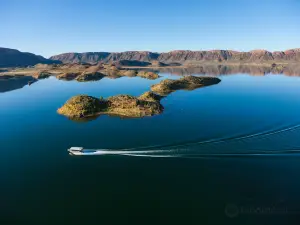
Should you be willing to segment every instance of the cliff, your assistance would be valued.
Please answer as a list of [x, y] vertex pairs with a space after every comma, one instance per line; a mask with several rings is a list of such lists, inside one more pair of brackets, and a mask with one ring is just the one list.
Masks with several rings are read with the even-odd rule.
[[111, 53], [106, 52], [87, 52], [85, 53], [65, 53], [57, 55], [50, 57], [51, 60], [58, 60], [62, 62], [63, 63], [89, 63], [93, 64], [103, 60], [107, 58], [110, 54]]
[[124, 66], [151, 66], [156, 67], [180, 65], [191, 66], [210, 63], [237, 63], [241, 64], [246, 63], [259, 64], [266, 63], [270, 64], [275, 63], [300, 63], [300, 49], [292, 49], [284, 51], [278, 51], [272, 52], [265, 50], [255, 50], [247, 52], [241, 52], [229, 50], [194, 51], [184, 50], [179, 50], [161, 53], [158, 53], [146, 51], [137, 51], [115, 52], [111, 53], [107, 52], [97, 52], [75, 53], [65, 53], [53, 56], [48, 59], [31, 53], [21, 52], [17, 50], [5, 48], [0, 48], [0, 67], [18, 67], [31, 66], [40, 63], [44, 64], [63, 63], [81, 63], [96, 64], [100, 62], [103, 63], [115, 63], [115, 65]]
[[160, 56], [158, 55], [160, 54], [151, 52], [145, 51], [125, 51], [127, 52], [113, 53], [109, 54], [107, 58], [103, 59], [105, 63], [121, 61], [122, 60], [138, 61], [145, 62], [152, 62], [150, 61], [155, 60]]
[[115, 62], [119, 62], [124, 65], [124, 63], [132, 63], [129, 61], [138, 62], [150, 62], [158, 58], [159, 54], [145, 51], [129, 51], [125, 52], [114, 53], [102, 52], [97, 52], [75, 53], [67, 53], [56, 55], [49, 58], [52, 60], [58, 60], [64, 63], [88, 63], [95, 64], [99, 62], [108, 63]]
[[158, 53], [143, 51], [132, 51], [116, 53], [99, 53], [95, 52], [83, 53], [69, 53], [53, 56], [49, 59], [55, 60], [59, 60], [65, 63], [90, 63], [95, 64], [99, 62], [108, 63], [116, 63], [125, 66], [148, 66], [152, 64], [157, 65], [164, 65], [164, 66], [177, 64], [192, 65], [194, 64], [209, 63], [271, 63], [275, 62], [292, 63], [300, 62], [300, 49], [289, 49], [291, 50], [271, 52], [264, 50], [255, 50], [248, 52], [241, 52], [229, 50], [194, 51], [184, 50], [179, 50], [162, 53]]

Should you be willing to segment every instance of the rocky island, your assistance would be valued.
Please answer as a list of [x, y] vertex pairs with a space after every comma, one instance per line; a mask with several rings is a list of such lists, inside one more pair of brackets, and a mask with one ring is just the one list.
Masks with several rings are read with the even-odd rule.
[[122, 116], [127, 117], [139, 117], [150, 116], [154, 115], [159, 114], [163, 111], [163, 107], [160, 103], [160, 97], [155, 94], [150, 92], [147, 92], [140, 96], [141, 97], [136, 97], [128, 95], [120, 95], [109, 97], [108, 99], [98, 98], [93, 97], [85, 95], [81, 95], [75, 96], [68, 100], [57, 112], [70, 118], [80, 118], [93, 116], [101, 114], [106, 114]]
[[175, 80], [166, 79], [157, 84], [151, 86], [151, 90], [154, 92], [164, 95], [168, 94], [174, 91], [182, 89], [191, 90], [201, 87], [217, 84], [221, 81], [219, 78], [213, 77], [201, 77], [189, 76], [185, 76], [185, 77]]
[[59, 79], [64, 80], [76, 80], [80, 82], [101, 80], [104, 77], [112, 78], [129, 77], [139, 77], [153, 80], [159, 78], [159, 75], [153, 72], [146, 71], [140, 70], [126, 69], [118, 67], [113, 64], [107, 64], [99, 63], [95, 65], [84, 63], [74, 64], [53, 64], [49, 65], [43, 64], [38, 64], [33, 67], [12, 69], [12, 70], [2, 73], [2, 75], [9, 76], [21, 75], [26, 76], [30, 76], [37, 79], [41, 79], [46, 78], [50, 76], [55, 76]]
[[85, 118], [103, 114], [114, 115], [118, 116], [135, 118], [156, 115], [162, 113], [164, 108], [159, 101], [164, 97], [155, 93], [167, 94], [180, 89], [195, 89], [201, 87], [219, 83], [220, 79], [212, 77], [202, 77], [188, 76], [178, 80], [165, 80], [151, 88], [155, 92], [148, 91], [138, 97], [127, 95], [119, 95], [110, 97], [106, 99], [91, 97], [93, 96], [81, 95], [75, 96], [68, 100], [62, 107], [57, 110], [58, 113], [68, 117], [71, 119]]
[[76, 79], [77, 81], [81, 82], [92, 81], [96, 81], [101, 79], [106, 76], [105, 75], [101, 73], [97, 72], [87, 73], [89, 72], [83, 72], [83, 73], [77, 76]]

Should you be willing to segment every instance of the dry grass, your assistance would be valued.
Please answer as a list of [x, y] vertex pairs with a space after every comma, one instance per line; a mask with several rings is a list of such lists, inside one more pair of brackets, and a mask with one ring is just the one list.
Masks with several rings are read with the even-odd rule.
[[163, 108], [159, 101], [154, 99], [158, 99], [157, 95], [145, 94], [141, 96], [152, 96], [151, 101], [145, 100], [145, 98], [137, 98], [133, 96], [127, 95], [119, 95], [110, 97], [106, 100], [101, 98], [99, 99], [90, 96], [82, 95], [75, 96], [68, 100], [62, 107], [57, 110], [58, 113], [66, 116], [70, 118], [80, 118], [100, 114], [109, 114], [122, 116], [129, 117], [141, 117], [154, 115], [159, 114], [163, 111]]
[[157, 93], [165, 95], [174, 91], [182, 89], [192, 90], [200, 87], [205, 86], [216, 84], [222, 81], [218, 78], [214, 77], [200, 77], [190, 76], [186, 76], [178, 80], [174, 80], [166, 79], [157, 84], [151, 86], [151, 90]]

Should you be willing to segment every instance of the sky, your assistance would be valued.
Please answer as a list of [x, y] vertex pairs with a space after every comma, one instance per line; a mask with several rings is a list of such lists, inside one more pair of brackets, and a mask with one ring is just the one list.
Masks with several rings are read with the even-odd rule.
[[199, 50], [228, 49], [242, 51], [247, 51], [255, 49], [266, 49], [272, 51], [300, 48], [300, 0], [167, 0], [40, 0], [0, 0], [0, 47], [12, 48], [49, 57], [53, 55], [68, 52], [90, 52], [102, 51], [115, 52], [135, 50], [141, 50], [159, 52], [164, 52], [174, 50]]

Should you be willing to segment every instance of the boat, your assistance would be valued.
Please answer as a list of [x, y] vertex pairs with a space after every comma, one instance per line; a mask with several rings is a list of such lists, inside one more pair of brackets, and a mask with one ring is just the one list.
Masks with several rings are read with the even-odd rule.
[[70, 154], [71, 155], [91, 155], [100, 154], [104, 154], [103, 150], [95, 150], [85, 149], [82, 147], [72, 147], [68, 149], [68, 151]]
[[81, 155], [83, 150], [85, 149], [82, 147], [72, 147], [68, 149], [68, 152], [73, 155]]

